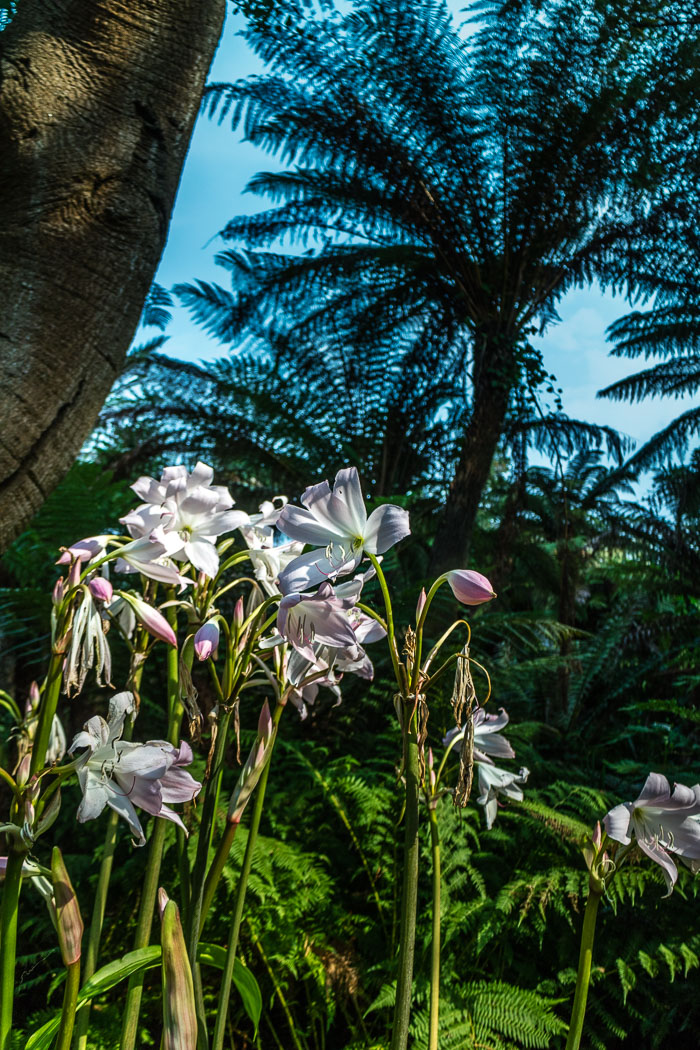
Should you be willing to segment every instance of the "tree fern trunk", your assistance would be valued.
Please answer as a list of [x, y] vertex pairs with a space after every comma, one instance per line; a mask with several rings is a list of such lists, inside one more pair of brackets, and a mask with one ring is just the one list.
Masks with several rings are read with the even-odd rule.
[[453, 568], [467, 567], [473, 531], [480, 502], [503, 431], [513, 383], [513, 357], [508, 342], [501, 336], [483, 337], [483, 345], [474, 353], [472, 411], [470, 420], [465, 432], [457, 465], [434, 541], [431, 564], [431, 575], [436, 575]]
[[3, 304], [0, 316], [0, 365], [3, 377], [0, 408], [4, 428], [0, 450], [0, 550], [19, 532], [76, 457], [124, 360], [165, 241], [176, 190], [207, 73], [222, 26], [225, 0], [101, 0], [34, 3], [21, 1], [11, 24], [0, 35], [0, 282]]

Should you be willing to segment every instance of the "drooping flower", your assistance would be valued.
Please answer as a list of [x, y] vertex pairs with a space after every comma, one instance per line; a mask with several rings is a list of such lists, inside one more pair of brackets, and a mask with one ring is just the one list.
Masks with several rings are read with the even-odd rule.
[[700, 822], [696, 819], [700, 814], [700, 786], [692, 788], [676, 783], [672, 792], [666, 776], [651, 772], [647, 779], [638, 798], [634, 801], [613, 807], [604, 818], [605, 829], [610, 838], [625, 845], [630, 844], [633, 835], [641, 850], [662, 868], [668, 896], [672, 893], [678, 874], [672, 853], [689, 862], [700, 859]]
[[338, 471], [332, 491], [327, 481], [308, 487], [301, 498], [303, 507], [285, 506], [277, 522], [278, 528], [292, 539], [326, 549], [324, 555], [319, 551], [302, 556], [305, 560], [300, 565], [306, 573], [302, 586], [306, 588], [328, 580], [329, 576], [352, 571], [360, 562], [363, 550], [375, 555], [383, 554], [410, 533], [408, 513], [403, 508], [388, 504], [377, 507], [368, 518], [363, 498], [357, 469], [353, 467]]
[[473, 570], [453, 570], [445, 575], [455, 596], [461, 603], [472, 606], [482, 604], [496, 597], [491, 584], [485, 576]]
[[[38, 726], [39, 716], [40, 692], [37, 682], [32, 682], [30, 688], [24, 711], [24, 718], [20, 727], [21, 735], [18, 744], [18, 769], [23, 759], [31, 753]], [[66, 751], [67, 743], [64, 728], [57, 714], [55, 714], [51, 726], [45, 759], [48, 766], [54, 765], [62, 759]]]
[[[518, 801], [524, 799], [520, 785], [526, 782], [529, 772], [524, 766], [517, 774], [500, 768], [495, 765], [491, 756], [508, 759], [515, 757], [515, 752], [506, 738], [499, 735], [508, 723], [510, 717], [502, 707], [496, 715], [487, 714], [483, 708], [476, 708], [472, 714], [474, 730], [473, 741], [473, 760], [477, 768], [479, 793], [477, 802], [484, 806], [487, 829], [491, 828], [497, 815], [499, 794]], [[457, 752], [461, 751], [466, 733], [466, 727], [455, 727], [443, 738], [443, 745], [448, 746], [452, 743]]]
[[[515, 758], [515, 752], [506, 738], [499, 735], [509, 722], [509, 716], [502, 707], [497, 715], [487, 714], [483, 708], [478, 708], [473, 712], [474, 736], [474, 761], [494, 764], [491, 755], [501, 758]], [[454, 746], [457, 751], [461, 750], [461, 743], [464, 739], [466, 727], [461, 728], [456, 727], [449, 731], [443, 740], [444, 745], [448, 746], [455, 737], [460, 738]]]
[[189, 801], [196, 796], [202, 786], [183, 768], [192, 761], [192, 749], [183, 741], [178, 749], [166, 741], [149, 741], [143, 744], [120, 740], [126, 717], [134, 712], [134, 699], [132, 693], [124, 692], [114, 696], [110, 702], [107, 722], [100, 716], [92, 716], [74, 739], [70, 751], [86, 748], [85, 752], [76, 760], [76, 769], [83, 796], [77, 816], [81, 822], [96, 818], [107, 805], [126, 820], [139, 846], [146, 842], [136, 810], [136, 806], [155, 816], [171, 820], [184, 829], [180, 816], [169, 808], [168, 804]]
[[104, 555], [108, 542], [115, 538], [108, 535], [89, 537], [79, 541], [66, 548], [62, 548], [62, 553], [56, 562], [60, 565], [69, 565], [75, 560], [82, 562], [90, 562]]
[[311, 661], [316, 660], [312, 646], [314, 642], [323, 643], [342, 649], [351, 649], [358, 644], [348, 612], [354, 604], [354, 599], [338, 597], [330, 583], [324, 581], [315, 593], [293, 593], [282, 598], [277, 617], [277, 628], [280, 635]]
[[523, 767], [517, 774], [502, 769], [489, 762], [480, 761], [475, 763], [478, 769], [478, 785], [480, 794], [477, 798], [477, 802], [483, 805], [487, 829], [491, 828], [496, 818], [498, 810], [498, 796], [502, 795], [511, 800], [522, 801], [524, 796], [520, 786], [526, 782], [529, 775], [529, 770]]
[[107, 603], [111, 602], [113, 595], [113, 586], [109, 580], [102, 576], [97, 576], [89, 581], [88, 586], [93, 597]]
[[109, 684], [111, 676], [111, 655], [101, 616], [95, 605], [90, 592], [86, 586], [83, 590], [82, 599], [73, 617], [70, 642], [64, 666], [64, 690], [68, 696], [81, 691], [89, 669], [94, 666], [98, 684]]
[[[177, 560], [187, 560], [198, 570], [213, 578], [218, 571], [219, 557], [215, 544], [218, 536], [247, 524], [251, 520], [245, 512], [231, 510], [234, 501], [225, 487], [212, 485], [213, 469], [199, 461], [190, 474], [184, 466], [169, 467], [164, 470], [159, 482], [149, 477], [141, 477], [131, 487], [145, 502], [121, 520], [127, 527], [131, 535], [139, 538], [150, 535], [159, 527], [172, 539], [168, 554]], [[178, 543], [172, 542], [173, 537], [177, 537]]]

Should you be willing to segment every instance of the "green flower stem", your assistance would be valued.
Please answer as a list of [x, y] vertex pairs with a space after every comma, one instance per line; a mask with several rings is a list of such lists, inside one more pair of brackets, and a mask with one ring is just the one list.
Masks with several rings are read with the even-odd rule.
[[416, 718], [411, 705], [403, 702], [404, 717], [410, 720], [404, 732], [404, 755], [406, 790], [404, 860], [400, 923], [399, 962], [396, 998], [391, 1045], [391, 1050], [406, 1050], [412, 997], [412, 984], [414, 960], [419, 858], [419, 840], [418, 836], [420, 771], [417, 726]]
[[239, 823], [239, 822], [227, 821], [225, 830], [205, 879], [199, 922], [199, 936], [201, 936], [209, 910], [231, 849]]
[[[108, 891], [117, 839], [118, 813], [110, 811], [108, 821], [103, 854], [98, 879], [84, 962], [83, 975], [84, 980], [88, 980], [94, 973], [96, 968], [103, 925]], [[78, 1050], [87, 1050], [87, 1037], [91, 1004], [89, 1000], [81, 1009], [78, 1015], [75, 1034], [75, 1045]]]
[[566, 1050], [579, 1050], [583, 1029], [592, 962], [592, 955], [595, 932], [595, 927], [598, 908], [602, 894], [590, 887], [584, 916], [576, 986], [573, 1006], [566, 1046]]
[[429, 1039], [428, 1050], [438, 1050], [439, 1020], [439, 999], [441, 932], [441, 868], [439, 832], [437, 821], [436, 800], [432, 799], [429, 802], [429, 813], [433, 869], [432, 939], [431, 952]]
[[18, 909], [21, 886], [22, 866], [27, 852], [11, 850], [8, 856], [0, 914], [0, 1050], [5, 1050], [12, 1025], [14, 995]]
[[257, 786], [244, 858], [237, 886], [228, 944], [226, 963], [221, 981], [217, 1013], [213, 1039], [212, 1050], [222, 1050], [223, 1046], [233, 972], [247, 887], [264, 803], [264, 799], [278, 723], [285, 705], [278, 702], [273, 715], [273, 736], [269, 744], [269, 755]]
[[80, 981], [80, 959], [67, 967], [63, 1004], [60, 1024], [54, 1050], [69, 1050], [73, 1032]]
[[49, 667], [41, 701], [37, 730], [32, 749], [30, 771], [31, 775], [36, 774], [44, 768], [47, 749], [54, 717], [56, 713], [61, 687], [64, 657], [63, 653], [53, 652]]
[[188, 926], [187, 948], [191, 964], [195, 966], [197, 945], [202, 922], [205, 875], [214, 827], [218, 796], [222, 777], [227, 739], [228, 728], [232, 712], [230, 708], [224, 711], [218, 726], [210, 777], [207, 783], [201, 820], [198, 832], [197, 849], [191, 878], [192, 894]]
[[[149, 945], [167, 826], [166, 819], [155, 818], [144, 879], [136, 931], [133, 946], [135, 950]], [[134, 1050], [138, 1029], [139, 1014], [144, 980], [144, 970], [132, 975], [128, 983], [120, 1045], [120, 1050]], [[169, 647], [167, 658], [169, 721], [167, 740], [176, 746], [178, 742], [183, 709], [179, 694], [178, 650], [174, 647]], [[173, 606], [167, 609], [169, 622], [175, 631], [177, 627], [177, 611]]]
[[392, 604], [388, 588], [381, 564], [375, 555], [365, 552], [375, 569], [385, 605], [387, 637], [394, 673], [399, 689], [403, 691], [404, 674], [402, 675], [403, 667], [400, 666], [396, 643]]

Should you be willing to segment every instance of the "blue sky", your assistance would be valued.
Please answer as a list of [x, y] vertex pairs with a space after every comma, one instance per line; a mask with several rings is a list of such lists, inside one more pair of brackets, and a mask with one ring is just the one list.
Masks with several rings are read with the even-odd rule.
[[[226, 282], [226, 273], [214, 265], [214, 253], [222, 246], [216, 235], [232, 215], [259, 210], [261, 203], [254, 195], [243, 193], [247, 182], [255, 172], [276, 167], [274, 159], [242, 140], [239, 132], [232, 133], [228, 124], [219, 125], [202, 116], [197, 121], [174, 210], [167, 243], [156, 278], [164, 287], [198, 278]], [[559, 310], [561, 323], [552, 326], [538, 344], [543, 351], [546, 368], [557, 376], [566, 412], [572, 417], [612, 426], [642, 443], [692, 403], [694, 399], [645, 401], [642, 405], [613, 402], [595, 397], [597, 391], [644, 364], [610, 357], [604, 331], [610, 323], [630, 308], [625, 301], [594, 288], [573, 291], [562, 300]], [[229, 17], [210, 74], [210, 81], [229, 81], [264, 70], [261, 64], [238, 34], [243, 20]], [[165, 350], [173, 356], [189, 360], [209, 360], [226, 352], [191, 323], [183, 310], [176, 310]]]

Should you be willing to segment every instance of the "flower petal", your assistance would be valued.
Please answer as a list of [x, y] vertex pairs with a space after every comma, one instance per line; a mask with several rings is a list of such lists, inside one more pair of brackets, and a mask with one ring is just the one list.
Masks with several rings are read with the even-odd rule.
[[615, 807], [608, 812], [604, 818], [603, 823], [607, 833], [610, 838], [625, 845], [629, 844], [631, 840], [631, 833], [633, 806], [631, 803], [624, 803]]
[[377, 555], [383, 554], [401, 540], [410, 534], [409, 515], [407, 511], [395, 505], [388, 504], [379, 507], [373, 511], [368, 520], [364, 532], [364, 547], [370, 553]]

